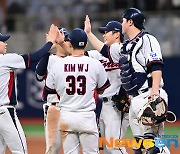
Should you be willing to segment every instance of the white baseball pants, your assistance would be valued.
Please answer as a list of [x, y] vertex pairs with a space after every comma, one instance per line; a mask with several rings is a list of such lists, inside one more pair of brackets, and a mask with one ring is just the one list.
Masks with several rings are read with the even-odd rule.
[[16, 114], [16, 109], [12, 106], [8, 106], [8, 105], [6, 106], [1, 106], [0, 109], [0, 154], [4, 154], [6, 149], [6, 145], [8, 146], [12, 154], [27, 154], [27, 147], [26, 140], [22, 127]]

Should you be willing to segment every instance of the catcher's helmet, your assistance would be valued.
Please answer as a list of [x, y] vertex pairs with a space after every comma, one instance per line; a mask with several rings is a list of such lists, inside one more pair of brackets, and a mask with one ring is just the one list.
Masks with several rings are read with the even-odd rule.
[[0, 33], [0, 41], [4, 42], [8, 40], [10, 37], [10, 35], [4, 35]]
[[133, 20], [135, 27], [136, 27], [141, 30], [144, 29], [145, 29], [143, 25], [145, 21], [145, 18], [143, 13], [139, 10], [135, 8], [130, 8], [126, 10], [125, 10], [122, 16], [122, 18], [125, 18], [129, 20], [129, 19]]

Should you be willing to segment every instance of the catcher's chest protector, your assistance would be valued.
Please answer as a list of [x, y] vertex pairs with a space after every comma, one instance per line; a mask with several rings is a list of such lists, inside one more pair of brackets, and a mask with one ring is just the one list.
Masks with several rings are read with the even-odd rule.
[[122, 78], [121, 79], [123, 88], [127, 91], [130, 95], [134, 93], [140, 89], [147, 79], [147, 74], [145, 68], [135, 59], [137, 59], [136, 56], [143, 44], [143, 40], [142, 37], [147, 33], [143, 32], [133, 40], [130, 42], [129, 40], [124, 43], [122, 47], [120, 52], [121, 54], [119, 62], [120, 64], [120, 68], [121, 72], [120, 73]]

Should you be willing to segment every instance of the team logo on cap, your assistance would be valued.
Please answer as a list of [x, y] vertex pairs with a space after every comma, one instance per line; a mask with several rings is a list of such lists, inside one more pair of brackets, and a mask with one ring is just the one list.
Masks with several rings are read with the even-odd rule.
[[120, 29], [118, 28], [114, 28], [115, 31], [120, 31]]
[[79, 42], [79, 46], [84, 46], [84, 42]]

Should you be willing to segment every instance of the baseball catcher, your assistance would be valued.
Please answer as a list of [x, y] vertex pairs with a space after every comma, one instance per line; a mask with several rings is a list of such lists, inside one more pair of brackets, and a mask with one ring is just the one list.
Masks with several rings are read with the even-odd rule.
[[158, 124], [166, 120], [167, 114], [167, 105], [164, 99], [159, 96], [151, 96], [148, 98], [148, 102], [140, 112], [138, 118], [139, 116], [139, 119], [142, 123], [144, 125], [149, 125], [151, 126], [155, 124]]

